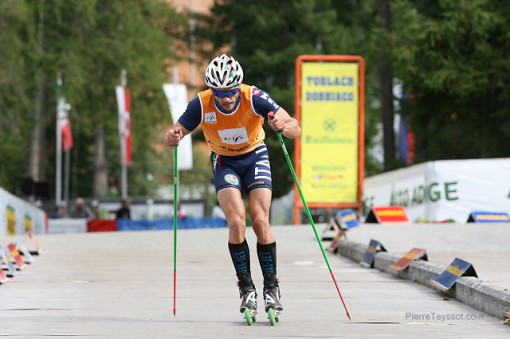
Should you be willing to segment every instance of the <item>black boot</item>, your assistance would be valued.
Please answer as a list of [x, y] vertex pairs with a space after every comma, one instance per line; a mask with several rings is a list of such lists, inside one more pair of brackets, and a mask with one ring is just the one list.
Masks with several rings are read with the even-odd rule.
[[238, 284], [241, 301], [240, 312], [244, 313], [245, 309], [247, 308], [256, 313], [257, 309], [257, 295], [256, 291], [255, 286], [250, 275], [248, 274], [242, 274], [237, 276], [239, 280]]
[[267, 312], [271, 308], [275, 311], [279, 312], [283, 311], [283, 307], [280, 301], [281, 296], [280, 291], [278, 278], [274, 277], [270, 277], [268, 280], [267, 277], [264, 281], [264, 285], [263, 294], [265, 305], [265, 311]]

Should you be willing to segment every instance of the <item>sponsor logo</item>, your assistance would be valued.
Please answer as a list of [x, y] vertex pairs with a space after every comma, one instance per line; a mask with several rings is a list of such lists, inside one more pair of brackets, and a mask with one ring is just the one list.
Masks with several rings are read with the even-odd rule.
[[208, 112], [204, 114], [206, 115], [205, 116], [204, 121], [207, 124], [216, 124], [217, 122], [216, 113], [214, 112]]
[[12, 206], [8, 205], [6, 208], [7, 228], [7, 236], [11, 236], [15, 235], [16, 231], [16, 216], [14, 208]]
[[336, 127], [336, 122], [333, 120], [326, 120], [323, 122], [324, 130], [330, 132], [331, 132], [335, 131]]
[[229, 184], [236, 185], [236, 187], [239, 183], [238, 178], [235, 176], [231, 174], [226, 174], [224, 178], [226, 182], [231, 183]]
[[246, 130], [246, 128], [242, 127], [244, 128], [239, 128], [222, 130], [218, 131], [221, 140], [224, 144], [228, 144], [232, 145], [241, 144], [248, 142], [248, 136]]
[[249, 184], [247, 188], [249, 189], [255, 186], [264, 186], [266, 185], [264, 181], [256, 181], [254, 182], [250, 184]]
[[33, 228], [32, 221], [31, 217], [29, 215], [25, 214], [24, 221], [25, 232], [33, 231], [32, 230]]

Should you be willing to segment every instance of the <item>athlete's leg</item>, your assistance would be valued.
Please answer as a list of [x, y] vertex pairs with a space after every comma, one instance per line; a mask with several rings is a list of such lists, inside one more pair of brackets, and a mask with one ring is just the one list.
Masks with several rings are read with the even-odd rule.
[[243, 312], [247, 308], [256, 312], [257, 306], [257, 293], [251, 277], [250, 264], [250, 253], [248, 244], [245, 237], [246, 227], [246, 216], [245, 207], [242, 197], [242, 180], [238, 173], [243, 172], [242, 159], [236, 159], [220, 156], [214, 152], [210, 155], [218, 201], [226, 217], [229, 229], [228, 247], [236, 273], [238, 280], [238, 284], [241, 301], [240, 311]]
[[250, 253], [248, 244], [245, 238], [246, 227], [245, 218], [245, 208], [242, 199], [241, 192], [236, 188], [231, 187], [222, 189], [217, 194], [218, 201], [226, 216], [229, 229], [229, 240], [228, 244], [229, 250], [236, 273], [241, 301], [240, 311], [243, 312], [246, 307], [252, 310], [257, 310], [257, 303], [256, 299], [257, 295], [255, 287], [251, 277], [250, 262]]
[[275, 238], [271, 230], [269, 222], [269, 212], [272, 194], [271, 190], [264, 187], [252, 189], [249, 194], [249, 211], [252, 222], [253, 229], [257, 237], [257, 242], [260, 244], [269, 244], [275, 242]]
[[235, 188], [224, 188], [217, 193], [217, 196], [219, 204], [226, 216], [229, 229], [229, 243], [236, 244], [242, 243], [245, 239], [246, 226], [245, 217], [245, 207], [242, 198], [241, 192]]
[[272, 182], [269, 158], [267, 152], [265, 145], [261, 145], [254, 154], [250, 169], [243, 178], [243, 185], [247, 188], [248, 194], [249, 211], [252, 221], [253, 228], [257, 238], [257, 252], [264, 279], [264, 285], [273, 285], [277, 282], [276, 273], [276, 246], [275, 237], [270, 227], [269, 220], [269, 215], [272, 193]]
[[257, 252], [258, 258], [261, 268], [263, 274], [264, 284], [263, 294], [265, 303], [265, 307], [266, 313], [270, 307], [279, 312], [283, 310], [280, 300], [280, 293], [279, 284], [277, 276], [277, 248], [275, 238], [269, 224], [269, 209], [271, 198], [271, 190], [266, 188], [258, 188], [251, 191], [249, 197], [249, 210], [252, 220], [254, 230], [257, 236]]

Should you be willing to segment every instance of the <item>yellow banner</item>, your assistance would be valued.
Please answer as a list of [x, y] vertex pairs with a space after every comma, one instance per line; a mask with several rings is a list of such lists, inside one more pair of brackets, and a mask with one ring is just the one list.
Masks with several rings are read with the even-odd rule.
[[356, 203], [358, 182], [359, 99], [358, 95], [359, 81], [359, 69], [357, 63], [328, 62], [303, 62], [301, 73], [301, 125], [302, 129], [301, 144], [301, 176], [300, 181], [304, 195], [309, 203]]

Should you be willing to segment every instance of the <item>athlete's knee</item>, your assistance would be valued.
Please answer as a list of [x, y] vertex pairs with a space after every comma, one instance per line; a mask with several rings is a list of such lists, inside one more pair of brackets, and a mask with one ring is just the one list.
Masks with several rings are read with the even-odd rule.
[[268, 230], [270, 226], [269, 227], [269, 222], [266, 217], [261, 217], [255, 216], [257, 217], [252, 218], [252, 224], [255, 229], [261, 229]]
[[246, 225], [245, 221], [243, 219], [239, 218], [231, 218], [228, 222], [230, 236], [230, 240], [232, 241], [241, 242], [245, 239]]
[[234, 216], [236, 217], [231, 217], [227, 219], [229, 227], [229, 228], [233, 229], [237, 229], [242, 230], [246, 228], [246, 223], [244, 219], [239, 216]]
[[256, 235], [258, 239], [266, 239], [271, 233], [270, 225], [268, 220], [264, 218], [254, 218], [256, 219], [252, 219], [252, 225]]

